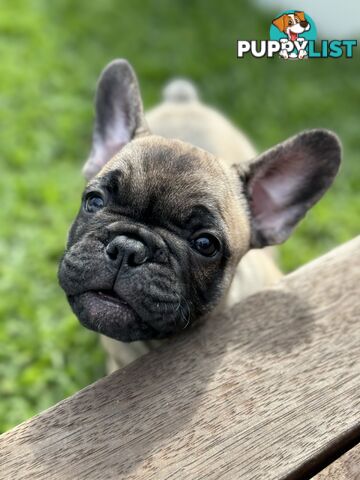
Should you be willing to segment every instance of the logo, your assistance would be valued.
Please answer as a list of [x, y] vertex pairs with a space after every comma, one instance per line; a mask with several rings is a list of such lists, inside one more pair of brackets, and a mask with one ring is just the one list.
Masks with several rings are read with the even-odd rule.
[[271, 58], [275, 55], [287, 60], [297, 60], [319, 58], [352, 58], [354, 49], [357, 45], [357, 40], [322, 40], [316, 45], [317, 31], [315, 23], [311, 17], [303, 11], [295, 10], [287, 10], [272, 20], [270, 27], [270, 40], [237, 40], [237, 57], [242, 59], [246, 55], [250, 55], [256, 58]]
[[273, 20], [270, 29], [270, 40], [274, 40], [280, 42], [281, 46], [280, 52], [280, 56], [285, 59], [292, 58], [304, 59], [308, 55], [309, 41], [316, 41], [316, 28], [314, 23], [310, 16], [301, 11], [288, 11]]

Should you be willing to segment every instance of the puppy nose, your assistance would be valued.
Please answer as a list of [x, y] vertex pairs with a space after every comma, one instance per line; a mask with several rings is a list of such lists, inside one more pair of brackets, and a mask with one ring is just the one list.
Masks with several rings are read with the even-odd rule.
[[105, 250], [109, 259], [120, 268], [125, 266], [130, 267], [135, 267], [144, 264], [148, 259], [146, 246], [141, 241], [122, 235], [114, 238], [107, 246]]
[[308, 23], [305, 19], [304, 21], [300, 21], [300, 25], [304, 28], [306, 28], [308, 24]]

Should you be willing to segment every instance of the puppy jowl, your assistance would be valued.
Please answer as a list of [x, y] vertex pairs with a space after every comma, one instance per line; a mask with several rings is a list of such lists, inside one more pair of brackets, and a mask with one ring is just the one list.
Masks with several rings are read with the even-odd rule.
[[[224, 146], [227, 137], [222, 133], [216, 141], [216, 131], [230, 129], [226, 120], [201, 103], [194, 89], [186, 82], [173, 82], [165, 92], [165, 101], [145, 117], [137, 79], [131, 66], [125, 60], [116, 60], [106, 67], [99, 80], [95, 105], [96, 115], [92, 149], [83, 171], [88, 181], [78, 214], [71, 228], [66, 249], [59, 268], [59, 279], [74, 312], [85, 326], [118, 340], [127, 341], [157, 339], [171, 336], [213, 312], [219, 312], [245, 295], [273, 282], [280, 276], [270, 254], [260, 248], [283, 242], [311, 206], [318, 201], [332, 183], [340, 164], [340, 145], [336, 136], [327, 130], [311, 130], [300, 133], [256, 157], [245, 137], [238, 131], [235, 143]], [[214, 117], [218, 123], [213, 133]], [[247, 253], [252, 247], [258, 250]], [[174, 138], [186, 139], [189, 143]]]
[[303, 11], [291, 10], [287, 10], [272, 20], [270, 28], [270, 40], [238, 40], [237, 45], [237, 58], [244, 58], [247, 54], [257, 58], [271, 58], [277, 55], [284, 59], [293, 59], [338, 58], [342, 57], [349, 58], [353, 58], [353, 51], [357, 44], [357, 40], [323, 40], [316, 46], [317, 32], [315, 23], [311, 17]]

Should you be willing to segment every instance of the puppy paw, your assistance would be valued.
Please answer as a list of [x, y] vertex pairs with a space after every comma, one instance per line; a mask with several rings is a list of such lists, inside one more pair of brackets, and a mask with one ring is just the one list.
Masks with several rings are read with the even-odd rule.
[[280, 57], [281, 57], [285, 59], [288, 59], [289, 56], [287, 50], [283, 50], [279, 52]]

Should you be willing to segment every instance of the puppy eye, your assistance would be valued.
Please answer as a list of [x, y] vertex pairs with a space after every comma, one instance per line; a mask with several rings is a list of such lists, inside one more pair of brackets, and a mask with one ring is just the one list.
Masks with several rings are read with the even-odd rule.
[[85, 199], [85, 205], [84, 203], [85, 210], [89, 213], [94, 213], [103, 208], [105, 204], [105, 202], [101, 194], [97, 192], [92, 192], [87, 195]]
[[290, 26], [294, 25], [293, 24], [292, 21], [289, 21], [288, 24]]
[[192, 248], [199, 252], [201, 255], [209, 257], [215, 256], [215, 254], [219, 251], [220, 247], [219, 241], [212, 235], [208, 234], [202, 234], [197, 237], [191, 240], [191, 244]]

